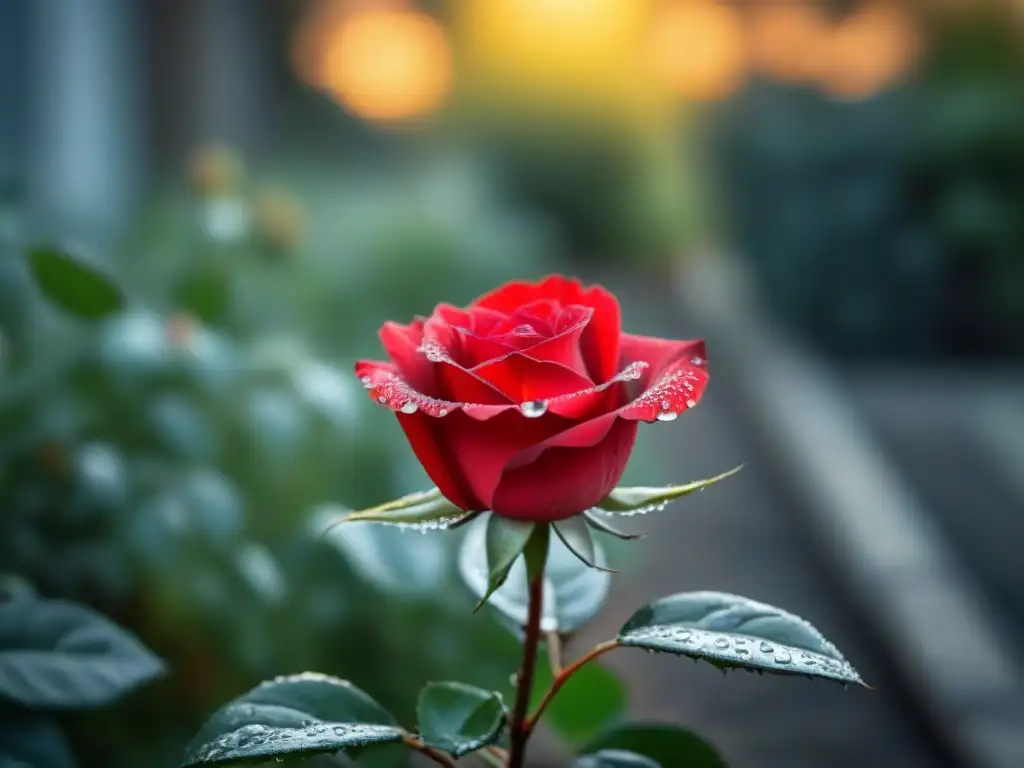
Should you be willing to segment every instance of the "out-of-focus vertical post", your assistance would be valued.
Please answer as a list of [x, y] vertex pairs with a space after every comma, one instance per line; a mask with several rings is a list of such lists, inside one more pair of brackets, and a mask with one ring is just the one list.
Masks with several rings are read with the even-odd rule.
[[24, 181], [25, 166], [24, 161], [26, 139], [28, 134], [27, 117], [29, 91], [27, 74], [28, 66], [28, 55], [27, 36], [30, 0], [0, 0], [0, 195], [10, 186], [20, 186]]
[[130, 220], [141, 197], [145, 164], [144, 63], [141, 56], [139, 3], [134, 0], [31, 0], [28, 36], [30, 87], [29, 133], [27, 150], [29, 202], [35, 228], [48, 234], [69, 233], [97, 247], [108, 243]]

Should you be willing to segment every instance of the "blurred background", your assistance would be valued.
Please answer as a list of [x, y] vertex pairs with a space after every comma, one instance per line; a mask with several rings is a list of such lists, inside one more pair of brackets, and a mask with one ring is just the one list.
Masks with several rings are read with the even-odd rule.
[[[997, 753], [1023, 731], [1015, 653], [986, 680], [956, 628], [966, 623], [986, 642], [1018, 649], [1024, 633], [1024, 485], [1024, 6], [1014, 0], [90, 0], [0, 0], [0, 571], [28, 580], [43, 594], [88, 602], [129, 628], [172, 665], [173, 675], [116, 708], [66, 719], [81, 766], [171, 766], [198, 724], [216, 707], [266, 677], [313, 668], [352, 679], [407, 721], [423, 681], [452, 678], [506, 688], [517, 644], [491, 616], [471, 614], [472, 598], [457, 581], [453, 538], [365, 528], [323, 538], [325, 520], [429, 485], [389, 414], [373, 407], [349, 372], [355, 358], [380, 355], [375, 329], [446, 302], [461, 304], [505, 280], [567, 271], [619, 293], [628, 331], [708, 340], [716, 376], [703, 407], [676, 424], [647, 427], [626, 481], [655, 484], [690, 481], [746, 462], [735, 481], [638, 526], [659, 534], [610, 556], [621, 565], [606, 616], [578, 640], [603, 639], [640, 603], [683, 588], [729, 589], [797, 611], [826, 631], [879, 691], [867, 694], [793, 680], [731, 679], [669, 659], [614, 659], [629, 689], [629, 714], [695, 727], [736, 767], [1024, 765]], [[44, 306], [22, 262], [25, 246], [55, 241], [114, 271], [133, 299], [129, 312], [98, 327], [80, 325]], [[991, 718], [963, 737], [955, 725], [967, 710]], [[793, 424], [817, 427], [817, 443], [786, 441]], [[857, 529], [841, 527], [863, 491], [866, 512]], [[869, 493], [853, 482], [852, 466], [875, 467]], [[552, 736], [538, 748], [556, 765], [566, 746]], [[883, 572], [867, 557], [903, 547]], [[846, 507], [821, 489], [847, 482]], [[799, 355], [773, 353], [779, 338]], [[891, 487], [894, 514], [878, 500]]]

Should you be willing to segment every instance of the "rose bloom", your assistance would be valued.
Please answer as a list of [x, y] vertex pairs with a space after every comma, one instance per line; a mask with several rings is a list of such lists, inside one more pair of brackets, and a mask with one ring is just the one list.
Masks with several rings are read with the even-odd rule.
[[465, 511], [489, 510], [508, 518], [551, 522], [577, 515], [598, 504], [616, 487], [631, 454], [639, 422], [668, 421], [697, 404], [708, 382], [703, 340], [673, 341], [623, 333], [617, 298], [600, 286], [587, 287], [561, 276], [551, 276], [539, 283], [511, 282], [480, 298], [464, 309], [441, 303], [427, 319], [417, 317], [408, 325], [387, 322], [379, 333], [390, 362], [360, 361], [354, 368], [373, 400], [395, 411], [413, 451], [444, 497]]

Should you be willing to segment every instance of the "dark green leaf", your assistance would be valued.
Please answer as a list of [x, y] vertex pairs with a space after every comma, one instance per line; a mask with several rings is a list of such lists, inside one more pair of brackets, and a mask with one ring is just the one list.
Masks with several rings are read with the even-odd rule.
[[604, 734], [588, 745], [587, 752], [615, 749], [627, 751], [641, 755], [665, 766], [684, 766], [688, 768], [726, 768], [726, 764], [715, 748], [690, 731], [668, 724], [632, 724], [622, 726]]
[[459, 757], [496, 742], [505, 724], [506, 711], [499, 693], [484, 690], [456, 682], [428, 683], [420, 694], [417, 705], [417, 716], [421, 738], [429, 745]]
[[532, 583], [536, 578], [541, 577], [546, 566], [550, 544], [550, 526], [542, 524], [535, 526], [524, 550], [524, 558], [527, 583]]
[[265, 682], [218, 710], [189, 744], [183, 766], [215, 765], [289, 758], [295, 759], [357, 747], [402, 741], [403, 733], [391, 715], [365, 693], [346, 681], [316, 673], [304, 673]]
[[702, 491], [706, 488], [739, 472], [743, 466], [739, 466], [729, 471], [708, 479], [696, 481], [681, 486], [657, 487], [623, 487], [617, 488], [596, 506], [602, 512], [631, 515], [648, 513], [654, 511], [659, 511], [672, 501], [692, 493]]
[[[610, 575], [606, 572], [587, 567], [556, 537], [550, 537], [545, 574], [545, 594], [541, 629], [546, 632], [557, 631], [564, 634], [574, 631], [591, 619], [598, 611], [606, 598], [610, 585]], [[526, 622], [528, 598], [525, 565], [521, 559], [513, 563], [505, 584], [491, 595], [488, 603], [518, 631]], [[462, 578], [473, 593], [478, 597], [487, 593], [488, 573], [485, 543], [486, 529], [482, 522], [471, 526], [461, 545], [459, 556], [459, 568]], [[599, 565], [603, 566], [605, 562], [603, 550], [595, 544], [595, 556]]]
[[63, 732], [56, 722], [48, 717], [26, 713], [5, 712], [0, 723], [0, 768], [75, 768], [76, 762]]
[[415, 528], [425, 530], [438, 530], [458, 527], [477, 516], [479, 512], [466, 512], [453, 504], [441, 495], [440, 491], [436, 488], [429, 491], [412, 494], [373, 508], [353, 513], [337, 521], [337, 523], [360, 522], [374, 522]]
[[[663, 768], [661, 764], [641, 755], [620, 750], [604, 750], [600, 752], [583, 756], [573, 761], [570, 768]], [[674, 762], [666, 765], [683, 766], [683, 763]]]
[[846, 683], [864, 684], [859, 675], [834, 646], [830, 643], [808, 622], [783, 610], [742, 597], [716, 592], [679, 593], [657, 601], [637, 611], [621, 630], [619, 640], [623, 645], [668, 652], [705, 660], [722, 669], [743, 668], [781, 674], [795, 674], [827, 678]]
[[[563, 686], [547, 706], [542, 717], [543, 722], [565, 740], [572, 743], [586, 742], [613, 724], [624, 713], [627, 703], [627, 691], [617, 675], [606, 667], [596, 662], [590, 662], [576, 671]], [[552, 677], [549, 664], [543, 658], [539, 661], [532, 691], [532, 709], [551, 685]]]
[[513, 520], [493, 514], [487, 520], [485, 549], [487, 560], [487, 587], [478, 604], [477, 609], [487, 602], [493, 593], [506, 582], [513, 565], [523, 551], [534, 530], [534, 523]]
[[34, 709], [61, 710], [106, 705], [139, 686], [163, 674], [165, 665], [133, 636], [104, 617], [81, 605], [60, 601], [26, 600], [0, 604], [0, 698]]
[[30, 267], [34, 278], [46, 297], [59, 308], [76, 316], [90, 318], [100, 318], [119, 312], [124, 307], [124, 298], [119, 288], [109, 277], [92, 267], [55, 248], [43, 247], [30, 250], [28, 255]]

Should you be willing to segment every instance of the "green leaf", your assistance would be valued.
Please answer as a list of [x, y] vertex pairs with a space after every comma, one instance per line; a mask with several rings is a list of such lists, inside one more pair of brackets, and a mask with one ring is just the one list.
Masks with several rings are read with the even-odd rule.
[[28, 261], [34, 278], [46, 297], [54, 304], [66, 312], [83, 318], [102, 318], [120, 311], [125, 303], [122, 292], [110, 278], [94, 268], [55, 248], [49, 247], [40, 247], [29, 250]]
[[0, 725], [0, 768], [75, 768], [76, 762], [69, 745], [61, 728], [53, 719], [35, 714], [16, 712], [5, 712]]
[[487, 587], [476, 608], [478, 610], [507, 579], [513, 565], [521, 554], [534, 531], [534, 523], [514, 520], [491, 514], [487, 523], [485, 548], [487, 560]]
[[417, 704], [417, 717], [421, 737], [427, 744], [459, 757], [496, 742], [506, 722], [506, 711], [500, 694], [456, 682], [429, 683], [421, 692]]
[[336, 524], [352, 522], [373, 522], [415, 528], [421, 530], [442, 530], [458, 527], [475, 518], [480, 512], [467, 512], [456, 506], [442, 496], [440, 491], [436, 488], [429, 491], [412, 494], [373, 508], [353, 513], [337, 521]]
[[[605, 750], [580, 757], [572, 762], [571, 768], [664, 768], [661, 764], [641, 755], [621, 750]], [[683, 766], [685, 763], [673, 762], [665, 765], [676, 766]]]
[[585, 519], [581, 514], [555, 523], [552, 525], [558, 537], [566, 547], [570, 551], [582, 562], [589, 567], [598, 568], [596, 561], [595, 545], [591, 537], [590, 529]]
[[780, 674], [797, 674], [865, 685], [859, 675], [834, 646], [806, 621], [780, 609], [742, 597], [718, 592], [692, 592], [670, 596], [643, 607], [620, 630], [619, 640], [622, 645], [668, 652], [705, 660], [722, 669], [742, 668]]
[[316, 673], [304, 673], [267, 681], [218, 710], [204, 726], [188, 746], [182, 766], [219, 765], [246, 761], [257, 762], [288, 758], [296, 759], [357, 747], [402, 741], [403, 733], [392, 716], [364, 692], [344, 680]]
[[[545, 570], [542, 628], [544, 632], [556, 631], [566, 634], [576, 630], [596, 615], [607, 596], [611, 578], [607, 572], [590, 568], [581, 562], [556, 536], [550, 539]], [[528, 606], [526, 570], [524, 560], [515, 560], [504, 585], [490, 595], [488, 603], [517, 633], [525, 625]], [[489, 572], [485, 553], [486, 526], [481, 521], [471, 526], [461, 545], [458, 561], [460, 574], [472, 593], [478, 597], [487, 593]], [[595, 545], [595, 556], [598, 564], [603, 566], [605, 562], [604, 553], [599, 545]]]
[[602, 735], [589, 744], [585, 752], [617, 749], [636, 753], [666, 766], [684, 766], [688, 768], [727, 768], [726, 764], [716, 749], [690, 731], [667, 724], [632, 724], [619, 727]]
[[689, 494], [701, 491], [712, 485], [737, 473], [742, 469], [742, 465], [715, 477], [678, 486], [662, 487], [623, 487], [617, 488], [596, 506], [602, 512], [624, 514], [644, 514], [654, 511], [660, 511], [672, 501]]
[[[606, 667], [596, 662], [589, 662], [574, 672], [544, 710], [541, 720], [567, 742], [576, 744], [589, 741], [617, 721], [625, 711], [627, 704], [627, 691], [618, 676]], [[545, 658], [540, 658], [532, 692], [531, 710], [535, 707], [553, 682], [552, 674]]]
[[550, 526], [543, 524], [535, 526], [524, 550], [524, 559], [526, 567], [526, 577], [528, 585], [542, 575], [546, 566], [550, 544]]
[[165, 674], [164, 664], [128, 632], [86, 607], [68, 602], [23, 599], [0, 604], [0, 698], [34, 709], [65, 710], [107, 705], [139, 686]]

